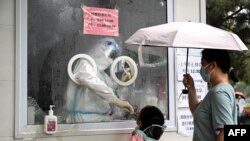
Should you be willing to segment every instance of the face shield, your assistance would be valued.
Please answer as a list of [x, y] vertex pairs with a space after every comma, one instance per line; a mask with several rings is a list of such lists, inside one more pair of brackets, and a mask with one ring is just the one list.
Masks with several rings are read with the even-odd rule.
[[93, 57], [97, 64], [98, 69], [100, 70], [104, 70], [110, 66], [113, 63], [114, 59], [120, 55], [120, 49], [117, 43], [114, 39], [110, 38], [105, 38], [98, 42], [96, 46], [94, 46], [96, 50], [95, 49], [94, 55]]
[[110, 58], [114, 60], [114, 59], [120, 55], [120, 52], [118, 44], [113, 40], [114, 41], [110, 40], [108, 40], [104, 43], [106, 44], [107, 48], [105, 52], [105, 56], [108, 58]]

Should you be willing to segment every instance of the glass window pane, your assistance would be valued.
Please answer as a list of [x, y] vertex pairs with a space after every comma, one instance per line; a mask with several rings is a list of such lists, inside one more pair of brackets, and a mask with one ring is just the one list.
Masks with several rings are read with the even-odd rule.
[[[98, 65], [98, 55], [103, 44], [99, 44], [101, 40], [108, 38], [112, 38], [118, 43], [119, 47], [120, 55], [126, 55], [134, 59], [138, 66], [138, 76], [135, 82], [131, 85], [124, 88], [116, 86], [112, 87], [115, 94], [122, 99], [128, 100], [137, 112], [144, 106], [149, 104], [158, 106], [166, 115], [166, 119], [168, 119], [168, 88], [167, 52], [167, 48], [161, 48], [145, 47], [143, 51], [143, 57], [146, 63], [152, 65], [147, 67], [139, 66], [138, 59], [137, 47], [129, 45], [124, 43], [137, 29], [158, 24], [166, 23], [166, 1], [144, 0], [85, 0], [65, 1], [59, 0], [47, 1], [37, 0], [38, 1], [28, 0], [28, 93], [28, 124], [43, 124], [43, 120], [48, 111], [51, 104], [55, 105], [54, 112], [58, 117], [58, 123], [72, 123], [67, 121], [70, 112], [68, 107], [69, 103], [75, 102], [77, 107], [79, 100], [85, 105], [79, 105], [86, 109], [77, 112], [92, 119], [88, 122], [106, 122], [134, 120], [135, 115], [130, 115], [120, 108], [111, 104], [105, 109], [100, 102], [92, 100], [97, 97], [95, 93], [85, 87], [77, 91], [72, 87], [69, 88], [69, 77], [67, 71], [67, 66], [71, 57], [77, 54], [82, 53], [91, 55]], [[83, 13], [82, 6], [102, 8], [117, 9], [119, 13], [119, 37], [83, 34]], [[98, 74], [102, 77], [104, 77], [103, 73], [109, 77], [109, 67], [104, 72]], [[106, 119], [98, 118], [104, 114], [108, 117]], [[97, 106], [100, 106], [106, 110], [98, 109]], [[110, 77], [107, 81], [114, 83]], [[69, 96], [69, 90], [72, 95]], [[86, 103], [80, 100], [86, 100]], [[79, 121], [83, 123], [88, 121]], [[100, 66], [96, 65], [99, 70]]]

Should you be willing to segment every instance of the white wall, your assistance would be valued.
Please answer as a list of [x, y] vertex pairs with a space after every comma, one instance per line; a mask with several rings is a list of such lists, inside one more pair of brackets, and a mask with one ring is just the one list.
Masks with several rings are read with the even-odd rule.
[[[14, 74], [15, 70], [15, 0], [0, 0], [0, 67], [0, 96], [1, 94], [0, 103], [0, 109], [1, 113], [0, 120], [0, 141], [11, 141], [15, 140], [14, 137], [14, 110], [15, 92], [14, 94], [15, 86], [14, 88], [15, 76]], [[174, 6], [173, 10], [175, 14], [174, 15], [174, 21], [185, 21], [189, 20], [194, 21], [200, 21], [200, 7], [199, 9], [200, 1], [198, 0], [174, 0]], [[99, 140], [106, 141], [127, 141], [130, 135], [128, 134], [113, 134], [109, 135], [82, 136], [58, 137], [42, 138], [24, 139], [22, 140], [43, 141], [77, 141], [90, 140], [95, 141]], [[163, 140], [176, 141], [190, 141], [193, 139], [190, 137], [185, 137], [177, 135], [175, 131], [168, 131], [163, 135]]]
[[0, 140], [7, 140], [7, 138], [13, 138], [14, 132], [14, 62], [15, 58], [14, 54], [15, 42], [15, 24], [14, 26], [15, 20], [15, 4], [14, 0], [0, 0], [0, 67], [0, 96], [1, 94], [0, 103], [0, 109], [1, 113], [0, 120]]

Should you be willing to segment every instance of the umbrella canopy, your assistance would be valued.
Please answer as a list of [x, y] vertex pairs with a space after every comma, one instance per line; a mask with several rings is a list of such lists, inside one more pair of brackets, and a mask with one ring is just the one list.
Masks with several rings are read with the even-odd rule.
[[237, 50], [241, 51], [244, 50], [249, 50], [236, 34], [202, 23], [190, 22], [170, 22], [172, 23], [163, 24], [140, 29], [135, 32], [129, 39], [124, 42], [130, 44], [143, 45], [158, 46], [167, 47], [190, 48], [196, 48], [203, 49], [201, 48], [214, 49]]
[[[205, 49], [213, 49], [236, 50], [241, 51], [249, 49], [246, 46], [236, 34], [202, 23], [190, 22], [170, 22], [172, 23], [163, 24], [140, 29], [135, 32], [129, 39], [125, 41], [125, 43], [139, 45], [138, 51], [138, 55], [139, 63], [143, 64], [142, 50], [142, 46], [168, 47], [187, 48], [186, 71], [187, 74], [188, 58], [189, 48]], [[186, 85], [183, 93], [188, 94], [187, 90]]]

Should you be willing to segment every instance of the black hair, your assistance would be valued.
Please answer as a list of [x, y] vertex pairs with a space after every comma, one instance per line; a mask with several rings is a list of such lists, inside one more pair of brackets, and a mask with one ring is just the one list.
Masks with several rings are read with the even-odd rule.
[[[160, 109], [157, 108], [157, 107], [150, 105], [149, 105], [145, 106], [145, 107], [141, 109], [139, 118], [141, 119], [139, 119], [141, 122], [141, 126], [138, 128], [143, 131], [145, 130], [145, 129], [153, 124], [159, 125], [162, 126], [164, 125], [164, 116]], [[161, 128], [156, 128], [154, 132], [153, 131], [153, 136], [152, 134], [148, 134], [145, 132], [146, 135], [157, 140], [161, 137], [162, 133], [163, 133], [162, 128], [160, 129]]]
[[238, 82], [239, 80], [239, 78], [238, 78], [236, 70], [232, 67], [231, 67], [229, 71], [230, 77], [231, 78], [233, 82]]
[[210, 63], [214, 61], [215, 62], [216, 62], [218, 66], [222, 71], [224, 73], [229, 73], [230, 67], [231, 67], [230, 64], [230, 58], [229, 54], [227, 50], [213, 49], [205, 49], [201, 52], [202, 54], [202, 59], [203, 59]]

